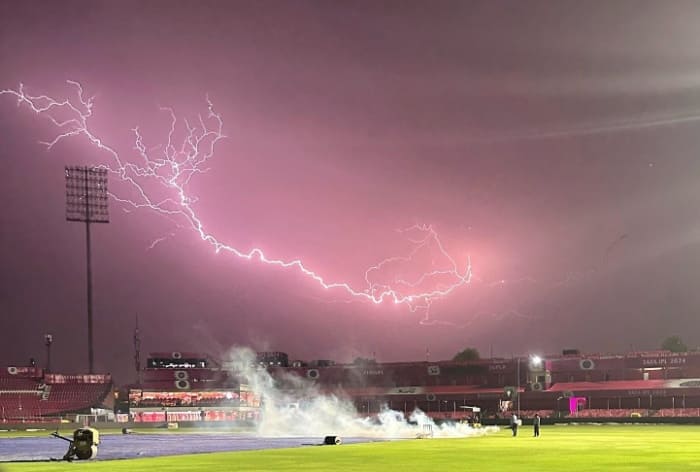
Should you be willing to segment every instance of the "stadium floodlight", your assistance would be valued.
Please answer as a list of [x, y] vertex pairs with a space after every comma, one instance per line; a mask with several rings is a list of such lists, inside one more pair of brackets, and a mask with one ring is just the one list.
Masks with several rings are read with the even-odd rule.
[[541, 367], [542, 363], [542, 359], [541, 357], [537, 355], [534, 355], [530, 357], [530, 363], [532, 367], [536, 367], [537, 368]]
[[94, 373], [93, 334], [92, 295], [91, 239], [90, 223], [109, 223], [108, 206], [107, 169], [98, 167], [76, 166], [65, 166], [66, 188], [66, 220], [85, 223], [86, 231], [87, 286], [88, 332], [88, 354], [89, 374]]
[[108, 209], [107, 169], [95, 167], [77, 166], [65, 166], [66, 184], [66, 220], [90, 223], [109, 223]]

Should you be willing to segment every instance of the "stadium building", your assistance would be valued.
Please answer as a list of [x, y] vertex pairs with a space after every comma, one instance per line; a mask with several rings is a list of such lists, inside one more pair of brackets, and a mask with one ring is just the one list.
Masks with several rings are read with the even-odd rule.
[[[408, 414], [417, 408], [436, 419], [459, 420], [471, 417], [479, 410], [482, 419], [504, 417], [515, 411], [526, 417], [539, 413], [542, 417], [573, 418], [664, 417], [700, 417], [700, 352], [675, 353], [666, 351], [632, 352], [622, 355], [583, 355], [574, 349], [538, 360], [532, 357], [483, 359], [470, 361], [406, 362], [380, 363], [370, 359], [360, 359], [350, 364], [338, 364], [328, 359], [312, 361], [291, 360], [284, 352], [260, 352], [257, 357], [258, 368], [265, 368], [275, 380], [279, 389], [293, 393], [300, 383], [289, 381], [290, 374], [305, 379], [322, 393], [330, 393], [346, 398], [354, 404], [359, 415], [375, 415], [386, 407]], [[239, 379], [209, 357], [201, 353], [169, 352], [151, 353], [137, 383], [115, 390], [109, 374], [69, 374], [49, 373], [38, 367], [8, 367], [0, 371], [0, 420], [7, 422], [46, 421], [90, 415], [96, 418], [108, 409], [116, 421], [142, 423], [175, 422], [227, 422], [250, 423], [259, 419], [263, 398], [248, 385], [246, 379]]]
[[245, 384], [211, 361], [206, 355], [198, 353], [173, 352], [169, 353], [151, 353], [147, 361], [147, 367], [142, 371], [140, 384], [127, 387], [120, 396], [128, 398], [128, 406], [121, 401], [118, 406], [117, 420], [123, 422], [130, 421], [137, 422], [227, 421], [232, 422], [251, 422], [258, 419], [260, 407], [260, 397]]
[[537, 413], [546, 417], [562, 417], [679, 416], [700, 416], [700, 352], [674, 353], [666, 351], [634, 352], [623, 355], [582, 355], [576, 350], [566, 350], [560, 355], [549, 356], [543, 359], [533, 357], [508, 359], [498, 358], [459, 362], [455, 361], [379, 363], [372, 361], [337, 365], [324, 361], [307, 364], [296, 361], [289, 367], [270, 365], [269, 370], [273, 375], [292, 372], [317, 384], [322, 391], [343, 395], [352, 401], [360, 414], [375, 414], [385, 407], [409, 413], [418, 407], [434, 418], [461, 419], [472, 416], [475, 406], [487, 415], [495, 417], [507, 415], [516, 410], [526, 417]]

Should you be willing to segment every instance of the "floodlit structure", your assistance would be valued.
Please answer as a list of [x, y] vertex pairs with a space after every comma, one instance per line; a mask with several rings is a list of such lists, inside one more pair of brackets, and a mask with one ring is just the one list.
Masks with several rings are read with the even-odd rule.
[[87, 292], [87, 321], [88, 359], [89, 373], [94, 373], [93, 324], [92, 281], [91, 248], [91, 237], [90, 224], [95, 223], [109, 223], [108, 206], [107, 169], [103, 168], [82, 166], [65, 166], [66, 190], [66, 220], [85, 223], [86, 233]]

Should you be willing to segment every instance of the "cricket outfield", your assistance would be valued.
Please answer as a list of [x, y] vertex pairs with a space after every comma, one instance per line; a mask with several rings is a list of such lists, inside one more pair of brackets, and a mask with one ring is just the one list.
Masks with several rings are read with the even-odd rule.
[[[207, 453], [118, 460], [98, 460], [81, 463], [40, 462], [28, 463], [7, 463], [0, 465], [0, 471], [60, 471], [80, 469], [87, 471], [143, 471], [162, 470], [191, 472], [229, 470], [252, 471], [415, 471], [432, 471], [453, 470], [539, 472], [550, 470], [583, 471], [679, 471], [700, 470], [700, 426], [662, 425], [606, 425], [567, 425], [543, 426], [541, 438], [533, 438], [531, 428], [523, 427], [515, 439], [507, 429], [483, 436], [460, 439], [422, 439], [350, 444], [335, 446], [306, 446], [233, 452]], [[0, 441], [12, 441], [9, 437]]]

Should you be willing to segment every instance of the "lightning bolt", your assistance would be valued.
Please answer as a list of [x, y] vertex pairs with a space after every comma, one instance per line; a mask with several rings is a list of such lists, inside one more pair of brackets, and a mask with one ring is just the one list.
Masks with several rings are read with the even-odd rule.
[[[431, 304], [470, 282], [472, 274], [471, 263], [468, 257], [462, 268], [446, 250], [434, 228], [429, 225], [417, 225], [401, 230], [413, 247], [407, 255], [388, 257], [365, 271], [366, 288], [356, 288], [347, 282], [329, 281], [304, 265], [300, 259], [286, 260], [269, 257], [258, 247], [246, 250], [226, 244], [208, 231], [194, 208], [197, 198], [189, 194], [188, 185], [194, 176], [209, 171], [208, 164], [213, 157], [216, 145], [224, 138], [222, 117], [215, 109], [211, 100], [206, 96], [207, 110], [206, 116], [198, 115], [196, 121], [179, 120], [172, 108], [161, 108], [171, 119], [165, 144], [148, 149], [138, 127], [133, 128], [135, 159], [127, 160], [93, 131], [89, 123], [93, 115], [94, 97], [87, 97], [80, 82], [66, 81], [75, 90], [76, 98], [56, 99], [46, 95], [30, 95], [21, 83], [17, 89], [0, 90], [0, 94], [16, 97], [18, 107], [24, 105], [36, 114], [49, 120], [58, 129], [58, 133], [52, 140], [43, 143], [49, 150], [64, 139], [80, 136], [110, 157], [110, 164], [98, 164], [134, 191], [135, 198], [122, 197], [110, 192], [110, 196], [128, 208], [137, 209], [148, 209], [171, 220], [176, 218], [182, 221], [182, 226], [190, 228], [217, 253], [224, 252], [247, 261], [256, 260], [267, 265], [296, 270], [325, 289], [340, 291], [351, 299], [378, 304], [389, 302], [405, 305], [412, 311], [425, 310], [426, 321]], [[425, 254], [430, 254], [432, 270], [416, 273], [405, 269]], [[400, 270], [413, 274], [387, 276], [386, 272]], [[160, 238], [150, 245], [150, 249], [164, 239]], [[150, 189], [154, 183], [159, 192]], [[181, 134], [181, 141], [176, 138]]]

